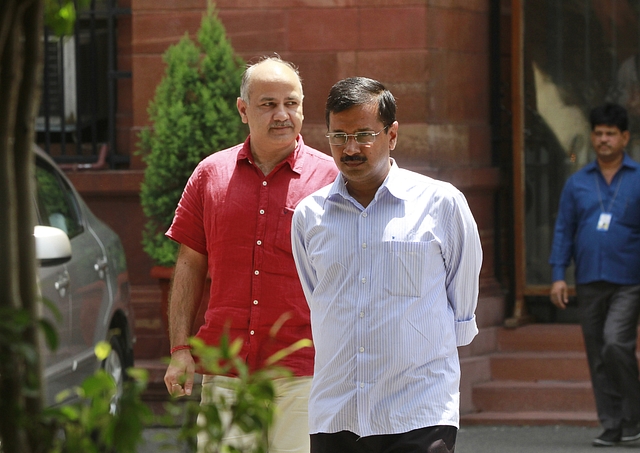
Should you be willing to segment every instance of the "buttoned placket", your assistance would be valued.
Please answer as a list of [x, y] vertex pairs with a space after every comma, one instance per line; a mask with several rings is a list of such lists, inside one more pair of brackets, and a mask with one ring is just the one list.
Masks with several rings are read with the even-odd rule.
[[371, 282], [372, 258], [368, 245], [368, 241], [371, 235], [371, 221], [368, 207], [359, 214], [357, 235], [358, 259], [357, 267], [360, 271], [359, 278], [359, 287], [357, 304], [354, 308], [354, 315], [356, 319], [356, 334], [355, 338], [356, 370], [357, 400], [357, 410], [359, 423], [365, 423], [369, 416], [369, 399], [366, 393], [369, 383], [367, 358], [372, 351], [366, 350], [370, 343], [368, 339], [369, 332], [370, 302], [372, 297], [371, 290]]
[[260, 303], [262, 284], [262, 268], [264, 261], [264, 243], [268, 221], [268, 216], [275, 214], [268, 212], [269, 188], [269, 184], [265, 176], [260, 182], [256, 229], [253, 246], [253, 273], [251, 281], [251, 296], [249, 310], [250, 314], [249, 319], [247, 341], [249, 345], [249, 355], [252, 359], [257, 356], [259, 345], [259, 339], [254, 338], [259, 327], [260, 311]]

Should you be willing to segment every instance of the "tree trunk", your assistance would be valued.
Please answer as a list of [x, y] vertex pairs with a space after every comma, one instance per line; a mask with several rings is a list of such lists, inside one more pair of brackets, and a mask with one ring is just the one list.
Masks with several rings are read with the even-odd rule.
[[26, 367], [25, 381], [30, 389], [36, 390], [32, 396], [26, 395], [26, 414], [27, 420], [36, 422], [27, 425], [28, 437], [31, 444], [31, 451], [38, 452], [37, 444], [44, 436], [40, 435], [42, 426], [39, 422], [44, 402], [42, 368], [40, 352], [42, 343], [40, 330], [37, 323], [41, 318], [41, 306], [37, 280], [37, 272], [35, 256], [35, 241], [33, 235], [36, 216], [34, 203], [35, 195], [35, 161], [32, 150], [35, 139], [35, 124], [40, 98], [43, 58], [43, 7], [42, 0], [33, 0], [22, 17], [24, 42], [22, 63], [23, 65], [22, 78], [18, 99], [15, 130], [15, 162], [18, 234], [20, 285], [20, 291], [23, 308], [29, 312], [32, 322], [25, 332], [25, 342], [33, 346], [36, 353], [35, 360]]
[[[2, 15], [0, 22], [0, 248], [3, 252], [3, 258], [0, 262], [0, 305], [7, 327], [0, 332], [0, 413], [12, 415], [0, 417], [0, 434], [5, 452], [31, 453], [37, 451], [39, 421], [43, 403], [37, 322], [38, 318], [37, 287], [33, 233], [35, 218], [33, 209], [34, 189], [34, 161], [31, 149], [34, 138], [34, 122], [39, 100], [42, 44], [43, 0], [0, 0]], [[15, 342], [11, 335], [17, 333], [10, 323], [11, 317], [21, 310], [29, 314], [29, 326]], [[21, 345], [35, 352], [35, 360], [27, 360]], [[36, 392], [23, 392], [27, 388]]]

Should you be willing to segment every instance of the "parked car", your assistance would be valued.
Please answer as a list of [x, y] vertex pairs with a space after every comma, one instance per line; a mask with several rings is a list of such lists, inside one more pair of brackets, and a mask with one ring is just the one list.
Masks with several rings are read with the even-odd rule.
[[[38, 276], [42, 296], [58, 308], [59, 318], [45, 307], [45, 315], [57, 328], [60, 346], [54, 351], [44, 350], [44, 373], [46, 388], [46, 404], [56, 404], [55, 397], [60, 391], [80, 385], [82, 381], [102, 366], [116, 381], [119, 396], [126, 378], [125, 369], [133, 365], [133, 332], [134, 316], [130, 301], [130, 288], [124, 250], [118, 236], [92, 213], [65, 175], [47, 154], [35, 146], [36, 170], [36, 205], [38, 225], [35, 230], [37, 257], [39, 261]], [[107, 359], [101, 362], [94, 355], [95, 345], [101, 341], [108, 341], [113, 349]], [[112, 411], [118, 402], [113, 400]]]

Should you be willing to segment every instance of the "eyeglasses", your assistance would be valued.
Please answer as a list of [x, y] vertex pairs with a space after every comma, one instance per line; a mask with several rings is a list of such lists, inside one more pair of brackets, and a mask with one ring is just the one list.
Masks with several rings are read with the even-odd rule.
[[371, 131], [358, 132], [354, 134], [348, 134], [340, 132], [332, 133], [327, 133], [326, 136], [329, 140], [330, 145], [337, 146], [342, 146], [347, 144], [349, 137], [353, 137], [356, 142], [361, 145], [370, 145], [374, 143], [377, 136], [388, 128], [386, 125], [383, 129], [376, 133]]

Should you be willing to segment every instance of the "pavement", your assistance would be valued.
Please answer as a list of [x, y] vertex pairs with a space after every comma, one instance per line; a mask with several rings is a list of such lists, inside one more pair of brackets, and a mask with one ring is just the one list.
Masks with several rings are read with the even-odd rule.
[[[591, 447], [591, 440], [599, 435], [603, 431], [599, 428], [593, 428], [570, 426], [464, 426], [459, 430], [456, 447], [456, 453], [581, 453], [603, 451], [602, 447]], [[176, 430], [159, 427], [147, 429], [144, 434], [145, 443], [140, 446], [138, 453], [191, 453], [187, 449], [178, 447], [176, 439]], [[604, 448], [605, 453], [626, 452], [636, 451], [640, 453], [640, 442], [636, 442]]]
[[[592, 447], [591, 440], [601, 434], [602, 428], [593, 428], [570, 426], [477, 426], [461, 427], [456, 446], [456, 453], [577, 453], [595, 452], [601, 451], [604, 447]], [[605, 447], [604, 451], [612, 453], [618, 451], [640, 451], [640, 442], [621, 444], [614, 447]]]

